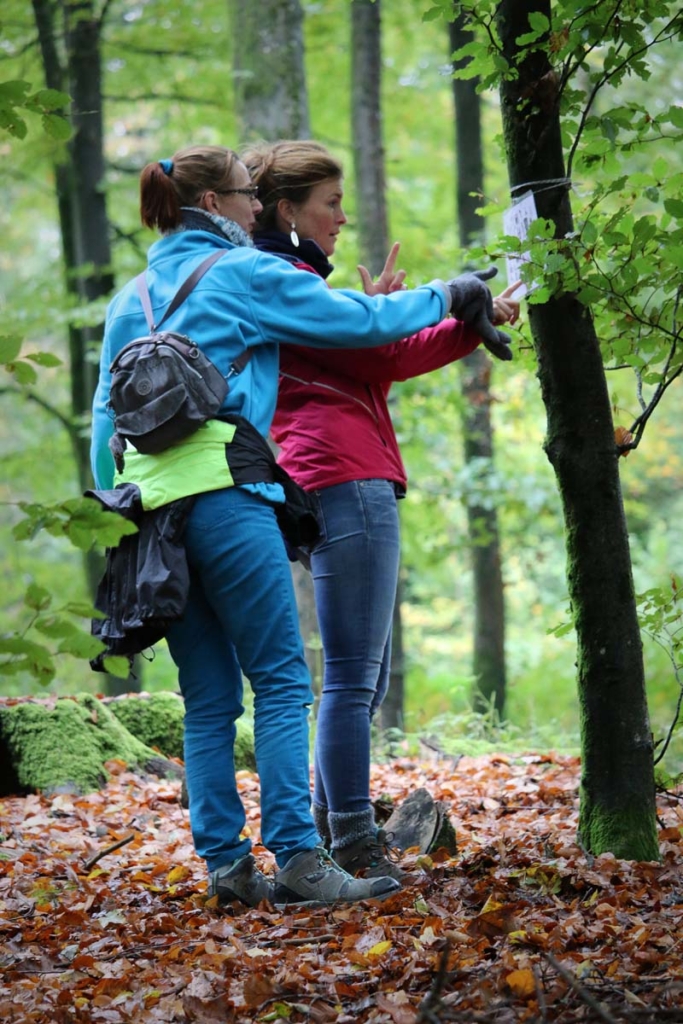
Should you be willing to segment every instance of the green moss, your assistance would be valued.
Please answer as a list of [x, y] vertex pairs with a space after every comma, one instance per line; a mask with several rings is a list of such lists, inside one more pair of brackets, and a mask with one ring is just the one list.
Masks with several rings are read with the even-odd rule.
[[23, 791], [52, 790], [59, 786], [70, 785], [82, 792], [100, 788], [108, 777], [103, 765], [111, 759], [119, 759], [132, 768], [143, 766], [156, 756], [154, 752], [129, 733], [107, 707], [93, 695], [82, 694], [72, 698], [59, 698], [53, 706], [28, 702], [0, 708], [0, 726], [3, 742], [7, 746], [19, 785]]
[[111, 701], [107, 706], [130, 733], [147, 746], [157, 748], [164, 756], [183, 759], [183, 739], [184, 703], [180, 695], [168, 691], [151, 694], [147, 696], [134, 696], [121, 698]]
[[234, 761], [236, 770], [243, 770], [256, 771], [256, 763], [254, 749], [254, 738], [252, 728], [244, 718], [239, 718], [236, 724], [236, 737], [234, 751]]
[[617, 811], [607, 809], [589, 801], [585, 790], [582, 786], [581, 791], [579, 822], [579, 832], [582, 844], [589, 851], [596, 856], [608, 852], [621, 859], [637, 861], [660, 861], [655, 819], [642, 806], [622, 807]]
[[[147, 696], [132, 696], [111, 701], [108, 706], [130, 733], [148, 746], [158, 748], [165, 756], [183, 759], [184, 703], [180, 696], [169, 691], [153, 693]], [[241, 717], [236, 723], [235, 762], [236, 770], [256, 771], [253, 731], [247, 720]]]

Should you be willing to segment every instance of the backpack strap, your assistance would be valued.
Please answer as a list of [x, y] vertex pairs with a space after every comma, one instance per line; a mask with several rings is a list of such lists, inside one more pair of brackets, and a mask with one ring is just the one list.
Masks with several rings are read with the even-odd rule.
[[228, 374], [228, 378], [241, 373], [250, 360], [253, 353], [253, 349], [247, 348], [231, 363]]
[[214, 252], [197, 266], [194, 270], [182, 284], [174, 296], [166, 310], [156, 325], [154, 322], [151, 301], [146, 281], [146, 271], [136, 277], [136, 284], [150, 332], [154, 333], [161, 325], [186, 299], [199, 281], [215, 262], [225, 254], [226, 250], [221, 249]]

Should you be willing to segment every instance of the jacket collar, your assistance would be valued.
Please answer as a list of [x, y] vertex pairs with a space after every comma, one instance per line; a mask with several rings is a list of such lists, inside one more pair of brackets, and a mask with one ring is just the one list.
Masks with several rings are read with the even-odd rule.
[[257, 249], [280, 256], [293, 263], [305, 263], [314, 269], [323, 279], [327, 278], [334, 268], [321, 248], [313, 239], [302, 239], [296, 248], [292, 243], [290, 237], [286, 233], [276, 230], [264, 230], [254, 232], [254, 243]]

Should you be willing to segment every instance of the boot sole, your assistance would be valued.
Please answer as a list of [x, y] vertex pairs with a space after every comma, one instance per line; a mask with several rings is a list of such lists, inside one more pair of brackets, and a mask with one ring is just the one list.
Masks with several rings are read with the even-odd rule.
[[318, 900], [314, 899], [310, 900], [297, 897], [293, 894], [291, 899], [284, 901], [276, 897], [273, 901], [273, 906], [278, 910], [283, 910], [289, 908], [309, 908], [332, 907], [336, 905], [342, 905], [372, 901], [381, 901], [399, 892], [401, 887], [397, 887], [386, 892], [370, 896], [359, 898], [346, 899], [342, 897], [338, 897], [332, 900]]

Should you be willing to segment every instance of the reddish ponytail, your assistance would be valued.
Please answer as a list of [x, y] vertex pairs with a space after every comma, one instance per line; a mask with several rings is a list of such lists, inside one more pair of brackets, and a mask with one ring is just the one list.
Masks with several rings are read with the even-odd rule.
[[146, 165], [141, 173], [140, 182], [140, 211], [141, 221], [144, 226], [151, 228], [156, 228], [163, 232], [173, 229], [180, 224], [181, 216], [180, 205], [176, 189], [170, 176], [166, 174], [159, 162], [155, 161]]

